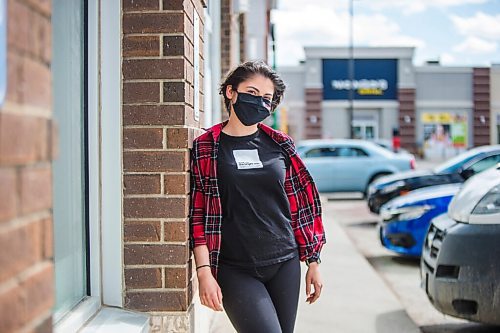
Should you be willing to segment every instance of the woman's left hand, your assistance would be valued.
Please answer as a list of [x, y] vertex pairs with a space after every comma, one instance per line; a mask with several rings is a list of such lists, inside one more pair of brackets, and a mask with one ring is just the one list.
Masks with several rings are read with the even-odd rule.
[[[306, 302], [309, 302], [309, 305], [313, 303], [320, 297], [323, 285], [321, 275], [319, 269], [319, 264], [315, 262], [310, 263], [307, 271], [305, 281], [306, 279], [306, 295], [307, 297]], [[314, 286], [314, 292], [311, 292], [311, 286]]]

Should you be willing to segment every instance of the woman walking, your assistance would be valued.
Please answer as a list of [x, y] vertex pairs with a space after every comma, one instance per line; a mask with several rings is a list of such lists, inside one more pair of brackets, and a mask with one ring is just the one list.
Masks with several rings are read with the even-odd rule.
[[236, 330], [240, 333], [292, 333], [294, 329], [300, 288], [300, 261], [305, 261], [308, 266], [306, 278], [306, 301], [313, 304], [321, 294], [322, 282], [319, 270], [320, 254], [325, 238], [321, 217], [321, 208], [319, 196], [313, 180], [297, 153], [292, 138], [261, 123], [273, 112], [281, 101], [285, 88], [283, 81], [268, 65], [260, 61], [251, 61], [239, 65], [230, 73], [220, 87], [230, 119], [212, 127], [194, 141], [191, 158], [190, 242], [194, 251], [201, 304], [220, 312], [223, 307]]

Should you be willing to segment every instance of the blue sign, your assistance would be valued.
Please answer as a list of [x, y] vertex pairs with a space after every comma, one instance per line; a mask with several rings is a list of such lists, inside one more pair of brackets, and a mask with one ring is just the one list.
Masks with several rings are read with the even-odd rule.
[[[352, 85], [354, 91], [353, 98], [356, 100], [397, 100], [397, 59], [354, 59], [354, 78]], [[348, 100], [351, 87], [351, 83], [349, 79], [349, 59], [323, 59], [323, 96], [324, 100]]]
[[3, 105], [5, 99], [7, 86], [7, 25], [7, 21], [6, 0], [0, 0], [0, 106]]

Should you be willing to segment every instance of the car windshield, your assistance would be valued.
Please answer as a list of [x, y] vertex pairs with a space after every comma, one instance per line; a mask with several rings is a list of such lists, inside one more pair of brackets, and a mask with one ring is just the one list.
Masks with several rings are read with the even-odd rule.
[[443, 174], [446, 173], [454, 173], [458, 172], [461, 167], [466, 163], [470, 161], [480, 154], [477, 150], [473, 150], [459, 155], [436, 167], [434, 170], [435, 173]]

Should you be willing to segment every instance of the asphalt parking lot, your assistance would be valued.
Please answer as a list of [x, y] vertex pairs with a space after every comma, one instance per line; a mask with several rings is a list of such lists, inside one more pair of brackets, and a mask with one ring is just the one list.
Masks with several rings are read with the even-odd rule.
[[420, 329], [424, 333], [487, 333], [500, 332], [500, 327], [493, 327], [469, 322], [442, 314], [433, 308], [420, 286], [419, 260], [407, 258], [391, 252], [382, 247], [378, 239], [376, 224], [379, 217], [369, 212], [365, 201], [355, 195], [335, 194], [328, 196], [326, 204], [333, 212], [337, 223], [344, 229], [356, 248], [372, 266], [399, 300], [410, 318]]

